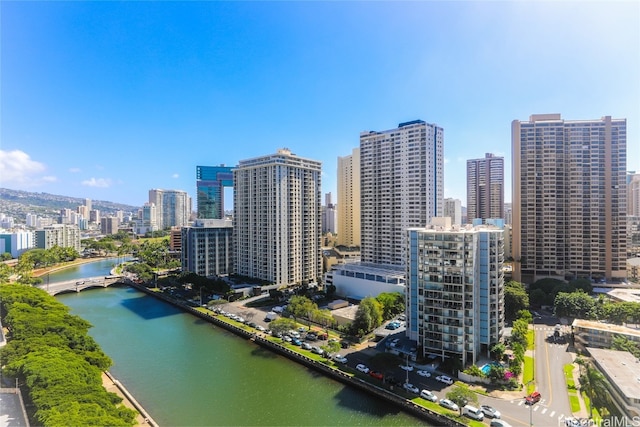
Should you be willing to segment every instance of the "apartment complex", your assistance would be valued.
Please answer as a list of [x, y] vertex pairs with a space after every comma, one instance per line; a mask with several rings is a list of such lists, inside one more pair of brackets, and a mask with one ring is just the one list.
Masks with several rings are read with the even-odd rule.
[[629, 173], [627, 176], [627, 215], [635, 217], [640, 217], [640, 173]]
[[69, 247], [73, 248], [79, 253], [81, 249], [80, 239], [81, 241], [80, 229], [77, 225], [63, 224], [52, 224], [54, 225], [47, 226], [40, 230], [35, 230], [35, 247], [43, 249], [50, 249], [55, 246], [64, 247]]
[[624, 278], [626, 254], [626, 120], [607, 117], [597, 120], [565, 121], [559, 114], [531, 115], [529, 122], [512, 121], [513, 211], [512, 215], [513, 233], [514, 280], [530, 283], [545, 277], [564, 279], [576, 277], [601, 278]]
[[500, 218], [504, 218], [504, 158], [487, 152], [485, 158], [477, 159], [467, 160], [467, 222], [471, 224], [474, 219]]
[[197, 217], [201, 218], [220, 219], [224, 218], [224, 187], [233, 188], [233, 176], [232, 167], [228, 167], [224, 165], [219, 166], [196, 166], [197, 208]]
[[103, 217], [101, 223], [101, 233], [105, 235], [110, 235], [118, 233], [119, 221], [117, 217], [113, 216], [109, 216], [107, 217]]
[[195, 273], [199, 275], [208, 277], [213, 276], [230, 275], [233, 271], [233, 247], [232, 243], [233, 233], [233, 225], [231, 220], [219, 219], [197, 219], [192, 226], [181, 228], [181, 260], [182, 270]]
[[381, 132], [369, 131], [360, 133], [361, 209], [361, 250], [363, 263], [394, 265], [404, 265], [406, 260], [406, 229], [412, 227], [423, 227], [430, 223], [431, 218], [443, 215], [443, 153], [444, 141], [443, 128], [418, 120], [398, 124], [398, 128]]
[[234, 171], [234, 209], [233, 234], [236, 272], [240, 275], [262, 279], [278, 285], [290, 285], [319, 280], [322, 273], [321, 246], [321, 162], [299, 157], [287, 149], [280, 149], [274, 154], [241, 161]]
[[407, 231], [408, 236], [407, 253], [408, 251], [406, 296], [407, 334], [411, 340], [416, 340], [422, 356], [436, 355], [442, 358], [459, 358], [464, 365], [476, 362], [481, 354], [488, 357], [490, 348], [499, 341], [504, 325], [504, 278], [502, 270], [504, 259], [504, 233], [502, 229], [488, 225], [476, 226], [466, 225], [462, 227], [452, 226], [449, 218], [434, 218], [429, 228], [412, 228]]
[[154, 204], [156, 212], [155, 223], [159, 230], [175, 226], [185, 226], [189, 224], [191, 209], [191, 199], [185, 191], [177, 190], [149, 189], [149, 204]]
[[360, 148], [354, 148], [351, 155], [342, 157], [338, 157], [337, 176], [337, 229], [338, 233], [337, 240], [338, 245], [347, 246], [360, 246], [361, 242], [361, 193], [360, 152]]
[[325, 204], [322, 209], [322, 232], [336, 234], [337, 230], [337, 217], [336, 206], [332, 200], [332, 193], [330, 192], [325, 194]]
[[462, 209], [461, 202], [459, 199], [447, 198], [444, 201], [443, 216], [451, 218], [452, 225], [462, 225]]

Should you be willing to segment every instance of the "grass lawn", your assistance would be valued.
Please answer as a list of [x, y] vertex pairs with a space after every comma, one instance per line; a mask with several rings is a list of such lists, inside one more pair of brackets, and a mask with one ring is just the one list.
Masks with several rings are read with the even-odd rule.
[[[524, 356], [523, 380], [524, 385], [533, 380], [534, 370], [534, 361], [532, 357], [528, 356]], [[527, 394], [528, 394], [535, 390], [535, 385], [536, 384], [532, 383], [527, 386]]]
[[563, 366], [563, 368], [567, 385], [567, 387], [570, 392], [576, 390], [575, 383], [573, 377], [573, 371], [574, 367], [572, 364], [568, 364]]
[[569, 398], [572, 412], [575, 413], [579, 412], [581, 408], [579, 400], [577, 395], [573, 394], [569, 394]]
[[532, 329], [527, 331], [527, 342], [528, 342], [527, 346], [527, 350], [534, 350], [535, 341], [534, 334], [534, 330]]

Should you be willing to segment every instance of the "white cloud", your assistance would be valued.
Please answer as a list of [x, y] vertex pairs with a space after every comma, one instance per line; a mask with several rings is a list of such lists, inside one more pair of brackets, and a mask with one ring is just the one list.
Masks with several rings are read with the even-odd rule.
[[91, 179], [82, 181], [81, 184], [85, 186], [94, 187], [105, 188], [110, 187], [111, 183], [111, 179], [99, 178], [95, 179], [97, 178], [92, 177]]
[[70, 167], [68, 171], [71, 173], [77, 173], [81, 172], [81, 169], [76, 167], [72, 167], [71, 169]]
[[0, 174], [3, 186], [9, 186], [14, 185], [31, 187], [39, 185], [44, 181], [51, 182], [57, 179], [52, 176], [43, 177], [39, 175], [46, 170], [46, 166], [42, 163], [31, 159], [28, 154], [20, 150], [14, 150], [10, 151], [0, 150]]
[[173, 175], [172, 173], [172, 178], [176, 179], [179, 178], [179, 174], [178, 173], [174, 173]]
[[44, 176], [43, 178], [42, 176], [42, 181], [47, 182], [55, 182], [57, 181], [57, 177], [53, 176]]

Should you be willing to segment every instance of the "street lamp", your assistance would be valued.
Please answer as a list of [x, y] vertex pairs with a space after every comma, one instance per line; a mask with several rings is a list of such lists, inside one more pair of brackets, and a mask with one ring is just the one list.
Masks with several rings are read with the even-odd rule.
[[[525, 403], [528, 403], [530, 412], [529, 423], [530, 427], [533, 427], [532, 416], [533, 401], [529, 402], [526, 401], [526, 396], [525, 398]], [[530, 380], [532, 381], [527, 382], [526, 386], [528, 390], [528, 386], [532, 383], [534, 383], [534, 380]]]

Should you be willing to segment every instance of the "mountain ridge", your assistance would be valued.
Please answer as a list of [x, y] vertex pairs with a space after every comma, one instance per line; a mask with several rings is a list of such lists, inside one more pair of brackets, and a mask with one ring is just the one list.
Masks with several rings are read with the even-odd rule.
[[[70, 196], [58, 195], [42, 192], [30, 192], [22, 190], [16, 190], [5, 188], [0, 188], [0, 212], [13, 217], [24, 220], [24, 216], [28, 213], [32, 213], [46, 216], [59, 215], [61, 209], [71, 209], [75, 210], [78, 206], [84, 205], [85, 199]], [[115, 202], [99, 200], [91, 200], [92, 209], [100, 210], [102, 215], [113, 213], [119, 210], [136, 213], [140, 206], [133, 206]]]

